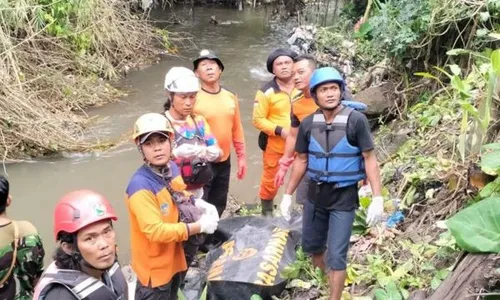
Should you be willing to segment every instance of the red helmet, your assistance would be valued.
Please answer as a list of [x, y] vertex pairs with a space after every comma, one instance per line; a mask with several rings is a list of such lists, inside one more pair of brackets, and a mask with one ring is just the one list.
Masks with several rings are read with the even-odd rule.
[[64, 231], [70, 233], [75, 233], [86, 226], [99, 221], [109, 219], [116, 221], [117, 218], [112, 207], [105, 197], [91, 190], [77, 190], [69, 193], [63, 196], [59, 201], [56, 206], [54, 214], [54, 235], [56, 240], [57, 240], [59, 232]]

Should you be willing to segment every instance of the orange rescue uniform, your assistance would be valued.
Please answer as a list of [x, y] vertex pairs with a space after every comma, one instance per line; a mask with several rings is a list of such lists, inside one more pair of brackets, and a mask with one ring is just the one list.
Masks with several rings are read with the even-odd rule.
[[202, 89], [197, 94], [197, 100], [194, 107], [194, 113], [205, 117], [216, 139], [219, 146], [223, 152], [220, 162], [226, 161], [230, 156], [231, 143], [233, 143], [238, 157], [245, 155], [244, 142], [244, 136], [243, 127], [241, 121], [239, 105], [237, 96], [233, 93], [223, 88], [217, 93], [210, 93]]
[[[135, 173], [129, 183], [126, 193], [126, 203], [128, 210], [130, 225], [131, 253], [131, 266], [142, 285], [146, 286], [150, 285], [154, 288], [169, 283], [174, 275], [187, 269], [186, 261], [182, 242], [188, 240], [188, 231], [187, 224], [179, 222], [179, 211], [174, 201], [166, 188], [163, 179], [146, 166], [142, 166]], [[169, 162], [169, 166], [172, 173], [172, 188], [177, 191], [183, 191], [186, 187], [174, 162]]]
[[303, 119], [312, 114], [316, 112], [319, 107], [318, 107], [313, 98], [305, 97], [305, 94], [301, 92], [295, 96], [292, 100], [291, 117], [291, 128], [298, 128]]
[[274, 185], [274, 178], [279, 168], [279, 160], [284, 153], [285, 141], [281, 136], [281, 131], [290, 129], [291, 100], [300, 92], [294, 88], [290, 95], [279, 88], [275, 78], [263, 86], [257, 93], [254, 101], [253, 120], [253, 125], [267, 136], [267, 144], [263, 153], [263, 171], [259, 193], [261, 200], [273, 200], [277, 193], [278, 189]]

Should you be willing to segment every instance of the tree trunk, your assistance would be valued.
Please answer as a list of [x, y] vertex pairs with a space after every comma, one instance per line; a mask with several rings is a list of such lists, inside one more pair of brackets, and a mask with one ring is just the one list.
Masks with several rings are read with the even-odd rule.
[[330, 3], [331, 0], [327, 0], [326, 8], [324, 16], [323, 25], [323, 26], [327, 26], [327, 21], [329, 9]]
[[475, 299], [477, 298], [477, 294], [485, 290], [489, 290], [500, 283], [500, 274], [495, 270], [500, 267], [500, 255], [496, 254], [467, 254], [454, 271], [450, 275], [427, 300], [442, 300]]
[[339, 2], [342, 0], [335, 0], [335, 3], [333, 15], [333, 20], [337, 20], [338, 14]]

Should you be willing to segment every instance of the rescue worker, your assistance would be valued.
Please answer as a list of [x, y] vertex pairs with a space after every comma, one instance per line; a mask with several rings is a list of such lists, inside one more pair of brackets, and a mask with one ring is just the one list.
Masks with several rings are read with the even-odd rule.
[[310, 81], [310, 92], [320, 109], [315, 113], [305, 118], [300, 125], [295, 148], [297, 155], [293, 165], [292, 174], [280, 207], [282, 215], [290, 219], [291, 196], [305, 173], [311, 180], [308, 187], [308, 200], [304, 202], [303, 213], [302, 246], [305, 252], [312, 254], [313, 264], [327, 272], [331, 293], [329, 300], [340, 300], [346, 276], [346, 263], [350, 237], [356, 209], [359, 205], [357, 182], [367, 178], [373, 191], [373, 197], [367, 212], [367, 221], [370, 226], [375, 224], [383, 214], [383, 199], [381, 195], [381, 185], [380, 174], [370, 130], [366, 116], [352, 108], [343, 105], [340, 100], [345, 87], [344, 80], [336, 69], [329, 67], [317, 69], [313, 74]]
[[[213, 172], [210, 162], [214, 162], [222, 155], [222, 151], [220, 150], [207, 122], [203, 116], [199, 115], [193, 115], [193, 108], [196, 101], [196, 95], [199, 90], [199, 81], [193, 71], [184, 67], [174, 67], [169, 70], [165, 77], [165, 88], [169, 99], [164, 103], [165, 114], [175, 132], [175, 139], [174, 146], [172, 153], [176, 163], [180, 170], [182, 178], [187, 186], [187, 191], [193, 194], [195, 198], [201, 199], [203, 195], [203, 188], [205, 184], [210, 183], [213, 177]], [[187, 263], [189, 267], [192, 263], [197, 264], [196, 256], [199, 246], [203, 243], [205, 239], [194, 241], [190, 239], [184, 245]], [[210, 212], [218, 219], [218, 213], [214, 205], [208, 205]]]
[[[218, 216], [209, 212], [214, 211], [212, 206], [201, 199], [195, 199], [185, 192], [185, 186], [176, 163], [170, 160], [172, 143], [174, 136], [174, 131], [164, 115], [156, 113], [148, 113], [139, 117], [135, 123], [133, 134], [133, 138], [144, 161], [143, 165], [133, 174], [126, 191], [126, 201], [130, 222], [131, 251], [132, 261], [131, 265], [138, 278], [135, 296], [136, 300], [177, 299], [177, 293], [187, 266], [182, 243], [190, 237], [202, 233], [212, 234], [216, 230], [218, 222]], [[187, 211], [182, 208], [189, 208], [190, 201], [195, 201], [194, 205], [205, 212], [198, 219], [193, 211]]]
[[42, 276], [36, 288], [34, 300], [45, 300], [78, 299], [92, 300], [113, 299], [126, 299], [128, 293], [126, 280], [117, 261], [116, 246], [116, 237], [112, 222], [117, 220], [114, 210], [104, 196], [90, 190], [77, 190], [64, 195], [57, 204], [54, 213], [54, 238], [60, 243], [54, 254], [54, 259]]
[[8, 217], [6, 211], [12, 202], [12, 198], [9, 192], [9, 182], [5, 177], [0, 175], [0, 253], [2, 253], [0, 260], [0, 299], [6, 299], [25, 300], [32, 299], [34, 288], [43, 271], [44, 250], [41, 238], [36, 229], [29, 221], [15, 221]]
[[247, 169], [244, 134], [240, 116], [240, 110], [237, 95], [220, 86], [220, 77], [224, 69], [222, 61], [210, 50], [204, 49], [199, 52], [199, 56], [193, 61], [194, 70], [201, 83], [201, 89], [197, 94], [197, 99], [194, 109], [194, 114], [203, 116], [207, 121], [217, 141], [218, 145], [222, 151], [222, 155], [217, 162], [212, 163], [212, 168], [214, 175], [212, 181], [204, 186], [204, 192], [203, 199], [214, 205], [221, 216], [226, 207], [229, 187], [231, 168], [230, 155], [232, 143], [236, 153], [237, 159], [237, 178], [241, 180], [245, 177]]
[[267, 216], [272, 216], [273, 212], [273, 200], [277, 193], [278, 189], [274, 184], [274, 178], [279, 169], [279, 161], [284, 152], [286, 138], [290, 128], [291, 99], [294, 99], [298, 95], [299, 91], [295, 89], [292, 75], [293, 59], [297, 56], [293, 51], [286, 49], [276, 49], [269, 56], [267, 60], [267, 70], [275, 75], [272, 80], [264, 84], [260, 90], [256, 93], [253, 112], [253, 124], [257, 129], [261, 131], [259, 135], [259, 146], [263, 152], [263, 171], [259, 191], [259, 196], [261, 200], [262, 210], [262, 215]]
[[[299, 55], [294, 59], [293, 70], [293, 77], [295, 88], [301, 92], [292, 99], [291, 108], [291, 128], [286, 138], [284, 154], [279, 161], [279, 169], [275, 177], [275, 188], [283, 185], [286, 174], [289, 168], [292, 164], [295, 156], [294, 151], [299, 125], [304, 118], [314, 113], [318, 108], [314, 100], [311, 96], [309, 89], [309, 84], [312, 74], [316, 68], [316, 62], [313, 56], [307, 55]], [[302, 204], [307, 197], [308, 176], [304, 176], [297, 188], [296, 197], [297, 203]]]
[[213, 172], [209, 162], [214, 162], [222, 155], [222, 151], [218, 146], [215, 138], [211, 131], [210, 126], [203, 116], [193, 114], [193, 110], [196, 99], [196, 95], [200, 88], [198, 79], [192, 70], [182, 67], [172, 67], [166, 75], [165, 80], [165, 89], [168, 94], [168, 100], [164, 103], [165, 115], [171, 124], [175, 132], [175, 139], [174, 148], [172, 152], [176, 162], [181, 171], [182, 178], [187, 185], [187, 191], [193, 193], [196, 198], [202, 198], [203, 194], [203, 186], [211, 181], [213, 177]]

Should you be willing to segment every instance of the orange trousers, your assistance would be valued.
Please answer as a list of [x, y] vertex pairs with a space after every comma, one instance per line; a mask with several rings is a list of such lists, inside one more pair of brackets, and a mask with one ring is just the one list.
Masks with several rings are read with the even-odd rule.
[[265, 200], [273, 200], [277, 193], [278, 192], [278, 188], [274, 186], [274, 179], [279, 169], [279, 161], [283, 154], [270, 150], [268, 146], [267, 148], [263, 153], [263, 172], [261, 178], [261, 182], [259, 191], [259, 195], [260, 199]]

